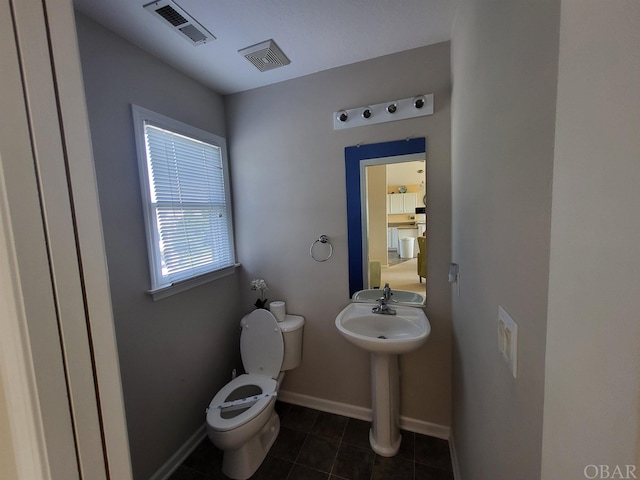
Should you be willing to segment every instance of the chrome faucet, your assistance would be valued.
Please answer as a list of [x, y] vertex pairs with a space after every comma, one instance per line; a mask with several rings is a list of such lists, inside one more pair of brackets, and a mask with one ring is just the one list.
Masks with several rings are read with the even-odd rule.
[[378, 305], [372, 308], [372, 313], [382, 314], [389, 315], [395, 315], [396, 313], [395, 309], [389, 307], [388, 302], [390, 301], [393, 294], [390, 288], [389, 283], [385, 283], [385, 286], [383, 290], [383, 294], [378, 300]]

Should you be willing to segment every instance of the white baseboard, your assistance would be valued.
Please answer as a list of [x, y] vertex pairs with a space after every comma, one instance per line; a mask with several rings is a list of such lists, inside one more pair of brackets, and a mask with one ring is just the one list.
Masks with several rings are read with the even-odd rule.
[[411, 418], [403, 416], [400, 416], [399, 422], [400, 428], [408, 431], [425, 435], [449, 441], [450, 433], [450, 427], [445, 426]]
[[372, 421], [372, 413], [370, 409], [337, 402], [287, 391], [281, 390], [278, 393], [278, 399], [284, 402], [306, 407], [326, 412], [366, 421]]
[[206, 429], [204, 423], [165, 463], [149, 480], [167, 480], [174, 472], [194, 450], [206, 436]]
[[[371, 409], [337, 402], [287, 391], [282, 390], [278, 392], [278, 398], [284, 402], [311, 408], [329, 413], [333, 413], [352, 418], [368, 421], [372, 421], [372, 413]], [[400, 416], [400, 428], [412, 432], [426, 435], [446, 440], [449, 440], [451, 431], [450, 427], [432, 423], [403, 416]]]
[[450, 447], [452, 466], [455, 480], [462, 480], [460, 472], [457, 453], [456, 448], [456, 443], [455, 445], [453, 430], [451, 430], [450, 433], [449, 443]]

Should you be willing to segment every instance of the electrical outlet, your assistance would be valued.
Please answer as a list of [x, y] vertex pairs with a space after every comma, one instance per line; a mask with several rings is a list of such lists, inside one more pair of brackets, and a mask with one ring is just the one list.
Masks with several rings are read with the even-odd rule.
[[505, 361], [510, 367], [514, 378], [517, 378], [517, 358], [518, 336], [518, 326], [511, 316], [506, 312], [502, 306], [499, 306], [498, 327], [498, 348]]

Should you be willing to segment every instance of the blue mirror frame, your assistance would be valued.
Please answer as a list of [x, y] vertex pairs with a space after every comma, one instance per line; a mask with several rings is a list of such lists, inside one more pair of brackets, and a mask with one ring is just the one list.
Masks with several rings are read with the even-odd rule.
[[361, 198], [361, 174], [360, 161], [370, 159], [414, 154], [426, 152], [426, 139], [422, 137], [403, 140], [345, 147], [346, 194], [347, 198], [347, 219], [349, 274], [349, 294], [350, 298], [356, 291], [363, 289], [363, 247], [362, 228], [363, 224]]

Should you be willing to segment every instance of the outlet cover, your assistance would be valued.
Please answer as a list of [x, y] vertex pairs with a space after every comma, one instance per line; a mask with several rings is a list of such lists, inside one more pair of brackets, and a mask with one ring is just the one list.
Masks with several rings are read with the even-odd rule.
[[502, 306], [499, 306], [498, 325], [498, 348], [505, 361], [509, 366], [512, 372], [514, 378], [517, 378], [517, 359], [518, 337], [518, 326], [511, 316], [506, 311]]

